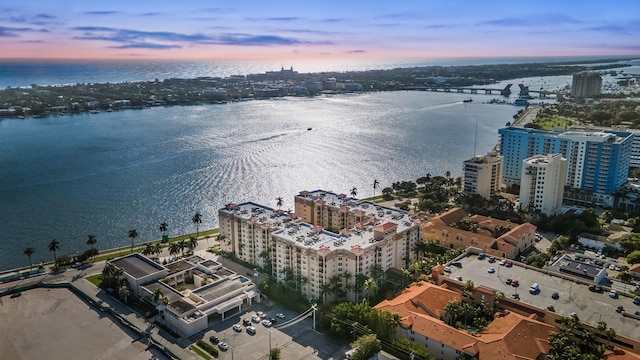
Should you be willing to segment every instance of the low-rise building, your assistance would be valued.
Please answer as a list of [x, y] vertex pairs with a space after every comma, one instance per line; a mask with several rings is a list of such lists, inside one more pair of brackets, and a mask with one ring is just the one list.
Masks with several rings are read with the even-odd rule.
[[[251, 279], [236, 273], [224, 267], [216, 261], [208, 260], [196, 255], [170, 263], [165, 266], [160, 265], [140, 254], [131, 254], [107, 262], [123, 270], [123, 275], [133, 292], [143, 300], [156, 305], [161, 309], [164, 320], [171, 329], [182, 335], [188, 336], [205, 329], [212, 325], [216, 320], [223, 320], [230, 316], [239, 314], [244, 306], [251, 306], [254, 301], [260, 301], [259, 292]], [[166, 302], [154, 302], [154, 295], [159, 288]]]
[[[514, 259], [522, 252], [534, 244], [536, 227], [531, 223], [518, 224], [479, 215], [470, 215], [460, 208], [454, 208], [433, 218], [423, 227], [423, 238], [429, 240], [436, 240], [443, 246], [449, 248], [461, 248], [474, 247], [487, 254], [505, 258]], [[453, 227], [466, 217], [478, 224], [475, 232]]]
[[550, 350], [549, 337], [557, 329], [536, 319], [535, 315], [525, 316], [510, 312], [498, 313], [489, 325], [481, 331], [473, 334], [465, 329], [460, 329], [447, 325], [441, 318], [446, 317], [445, 306], [451, 301], [462, 301], [462, 296], [457, 292], [450, 290], [445, 286], [439, 286], [425, 282], [420, 282], [411, 285], [394, 299], [383, 301], [374, 307], [380, 310], [399, 314], [401, 325], [396, 329], [395, 338], [404, 338], [422, 347], [437, 359], [457, 359], [461, 358], [480, 359], [541, 359]]

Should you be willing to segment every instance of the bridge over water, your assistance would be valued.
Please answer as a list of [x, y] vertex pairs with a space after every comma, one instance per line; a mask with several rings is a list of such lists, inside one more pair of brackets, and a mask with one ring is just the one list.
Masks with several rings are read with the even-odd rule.
[[[438, 86], [417, 86], [404, 88], [407, 90], [429, 91], [440, 92], [448, 92], [465, 93], [476, 94], [480, 93], [489, 94], [499, 94], [503, 96], [510, 96], [512, 92], [511, 88], [514, 84], [509, 84], [502, 89], [498, 88], [470, 87], [460, 87]], [[530, 93], [535, 93], [542, 97], [549, 95], [557, 95], [556, 92], [544, 90], [531, 90], [526, 86], [519, 84], [520, 91], [519, 92], [519, 96], [530, 96]]]

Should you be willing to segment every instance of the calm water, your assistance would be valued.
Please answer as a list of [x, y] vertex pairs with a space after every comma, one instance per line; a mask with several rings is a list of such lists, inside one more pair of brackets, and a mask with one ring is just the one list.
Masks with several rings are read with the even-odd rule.
[[171, 236], [196, 231], [190, 219], [197, 210], [204, 215], [202, 229], [217, 227], [217, 209], [229, 202], [254, 201], [275, 207], [275, 197], [283, 196], [285, 209], [293, 207], [293, 196], [302, 190], [325, 189], [347, 193], [354, 186], [360, 189], [359, 197], [373, 196], [372, 182], [377, 178], [382, 188], [401, 180], [413, 180], [427, 173], [443, 175], [448, 169], [455, 176], [461, 175], [462, 161], [474, 154], [474, 135], [477, 121], [477, 153], [486, 153], [497, 141], [497, 130], [510, 120], [518, 108], [507, 105], [484, 105], [477, 100], [469, 105], [461, 102], [469, 95], [420, 92], [388, 92], [361, 95], [252, 101], [219, 105], [161, 108], [38, 119], [0, 121], [0, 215], [3, 240], [0, 244], [0, 269], [29, 265], [21, 250], [28, 246], [36, 248], [34, 262], [53, 258], [45, 247], [54, 237], [61, 242], [60, 254], [85, 250], [87, 234], [96, 234], [100, 249], [129, 245], [128, 230], [134, 228], [139, 232], [138, 242], [160, 238], [159, 223], [168, 222]]

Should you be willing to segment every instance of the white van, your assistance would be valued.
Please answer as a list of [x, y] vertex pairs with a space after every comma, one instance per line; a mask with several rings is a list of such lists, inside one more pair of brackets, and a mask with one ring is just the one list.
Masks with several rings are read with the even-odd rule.
[[530, 288], [529, 291], [531, 294], [535, 294], [539, 292], [539, 285], [538, 283], [534, 283]]

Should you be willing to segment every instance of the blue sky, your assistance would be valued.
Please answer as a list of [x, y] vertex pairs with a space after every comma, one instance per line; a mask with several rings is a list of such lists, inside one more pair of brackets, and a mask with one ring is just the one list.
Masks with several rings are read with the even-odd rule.
[[505, 1], [377, 1], [279, 1], [134, 1], [3, 0], [0, 4], [0, 57], [63, 58], [176, 58], [191, 59], [292, 58], [395, 57], [402, 58], [526, 56], [620, 55], [640, 55], [640, 1], [552, 1], [542, 0], [527, 2]]

